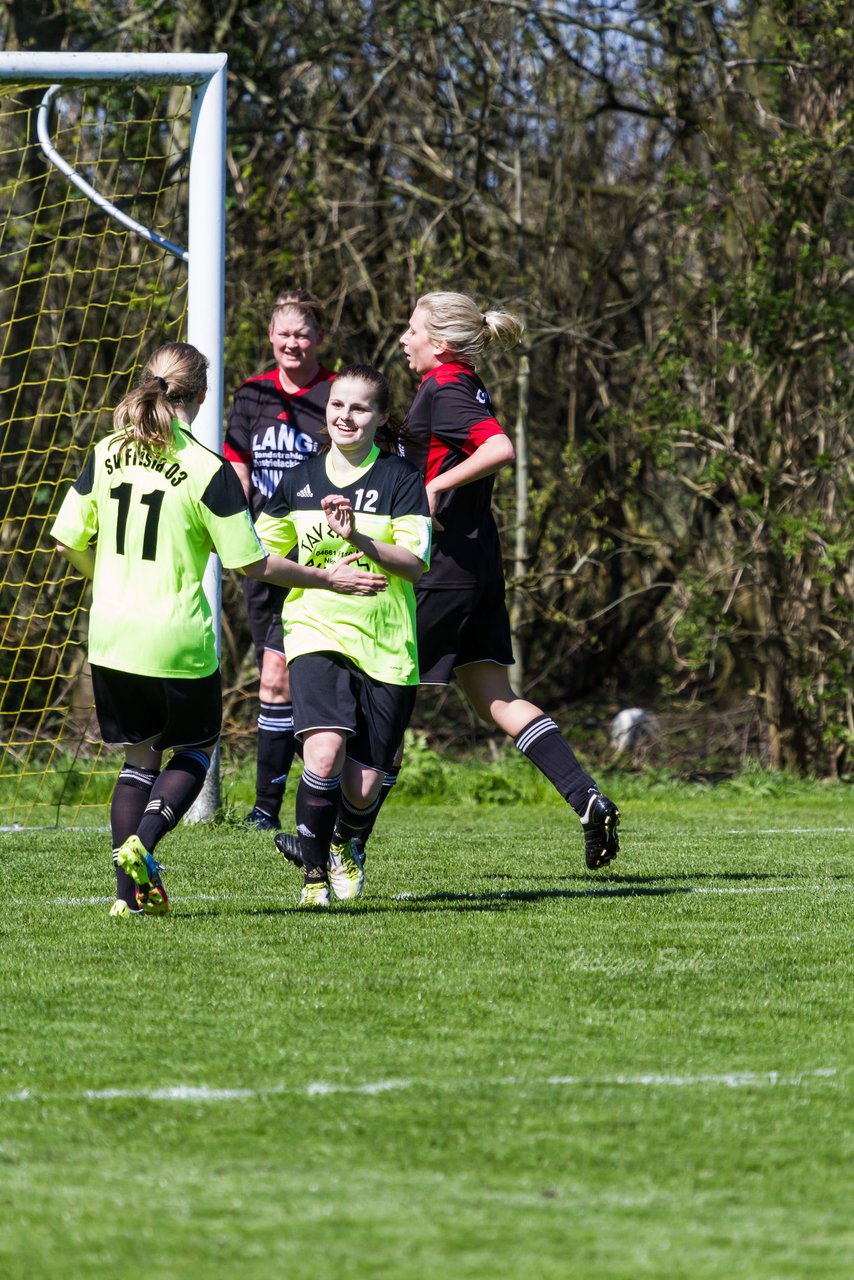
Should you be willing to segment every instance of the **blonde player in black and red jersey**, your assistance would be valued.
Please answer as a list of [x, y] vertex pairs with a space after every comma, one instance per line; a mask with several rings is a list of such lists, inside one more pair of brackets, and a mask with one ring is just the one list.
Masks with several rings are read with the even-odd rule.
[[[593, 871], [607, 866], [619, 852], [618, 810], [583, 769], [553, 719], [539, 707], [514, 693], [507, 674], [513, 659], [498, 532], [491, 510], [494, 473], [515, 461], [514, 447], [494, 416], [488, 393], [475, 368], [477, 359], [492, 341], [507, 346], [519, 341], [523, 327], [513, 315], [493, 309], [483, 313], [469, 296], [454, 292], [432, 292], [419, 299], [401, 341], [411, 369], [422, 379], [402, 430], [402, 453], [417, 464], [425, 476], [434, 533], [431, 567], [416, 586], [420, 683], [445, 685], [454, 675], [478, 715], [506, 732], [570, 805], [581, 820], [587, 867]], [[387, 773], [380, 804], [396, 781], [396, 768]], [[356, 846], [361, 859], [365, 848]]]
[[[274, 302], [268, 334], [276, 367], [243, 383], [236, 392], [229, 415], [223, 453], [237, 473], [255, 518], [286, 472], [317, 452], [328, 440], [324, 418], [333, 373], [319, 362], [317, 350], [324, 337], [320, 300], [303, 288], [280, 293]], [[269, 583], [247, 579], [242, 586], [260, 677], [255, 801], [245, 824], [263, 830], [277, 830], [286, 779], [294, 757], [293, 715], [282, 628], [282, 607], [286, 592]]]

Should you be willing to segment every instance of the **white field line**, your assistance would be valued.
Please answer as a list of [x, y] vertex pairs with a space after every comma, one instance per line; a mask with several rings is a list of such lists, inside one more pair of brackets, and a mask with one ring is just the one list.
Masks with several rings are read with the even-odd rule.
[[727, 830], [721, 833], [727, 835], [775, 835], [808, 834], [845, 833], [854, 833], [854, 828], [847, 826], [825, 827], [805, 827], [797, 828], [793, 827], [764, 829], [744, 828]]
[[[259, 1088], [243, 1087], [231, 1088], [181, 1085], [148, 1089], [111, 1088], [83, 1090], [69, 1093], [47, 1094], [25, 1088], [0, 1096], [0, 1104], [19, 1102], [93, 1102], [114, 1100], [204, 1103], [251, 1101], [274, 1096], [318, 1097], [339, 1094], [373, 1096], [412, 1089], [458, 1088], [461, 1082], [452, 1079], [445, 1082], [410, 1079], [383, 1079], [354, 1085], [325, 1081], [317, 1081], [298, 1086], [280, 1085]], [[564, 1075], [530, 1079], [512, 1077], [490, 1081], [463, 1082], [466, 1089], [488, 1088], [515, 1089], [527, 1091], [570, 1086], [584, 1088], [704, 1088], [708, 1087], [739, 1088], [797, 1088], [812, 1080], [839, 1082], [849, 1069], [819, 1068], [788, 1075], [775, 1071], [685, 1075], [662, 1073], [600, 1077]]]

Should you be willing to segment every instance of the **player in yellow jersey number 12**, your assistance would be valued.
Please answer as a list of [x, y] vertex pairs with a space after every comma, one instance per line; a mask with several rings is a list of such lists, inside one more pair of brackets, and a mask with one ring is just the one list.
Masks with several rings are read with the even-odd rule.
[[282, 556], [296, 549], [300, 564], [328, 563], [356, 549], [362, 566], [387, 575], [388, 587], [384, 594], [363, 599], [324, 598], [317, 592], [291, 591], [283, 606], [283, 630], [291, 677], [295, 737], [302, 742], [304, 769], [295, 799], [297, 833], [304, 878], [300, 906], [326, 907], [331, 903], [330, 889], [338, 899], [351, 899], [361, 894], [365, 874], [353, 845], [372, 818], [383, 780], [399, 747], [413, 707], [418, 680], [414, 586], [430, 562], [431, 529], [425, 484], [417, 467], [397, 454], [398, 432], [389, 425], [389, 389], [384, 376], [370, 366], [353, 365], [340, 371], [331, 387], [326, 418], [331, 448], [288, 470], [256, 522], [256, 529], [266, 548]]

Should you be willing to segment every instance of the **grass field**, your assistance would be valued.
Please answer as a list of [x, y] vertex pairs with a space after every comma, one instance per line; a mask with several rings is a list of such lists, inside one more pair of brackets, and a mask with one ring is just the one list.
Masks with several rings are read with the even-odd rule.
[[180, 829], [161, 848], [174, 910], [166, 920], [111, 922], [106, 833], [7, 832], [2, 841], [2, 1089], [0, 1093], [0, 1274], [7, 1280], [149, 1277], [587, 1278], [847, 1277], [854, 1274], [852, 966], [854, 791], [759, 779], [714, 790], [628, 780], [614, 790], [623, 807], [623, 851], [612, 873], [585, 873], [577, 827], [557, 800], [533, 804], [390, 803], [370, 852], [362, 900], [319, 916], [294, 911], [299, 882], [265, 838], [231, 825]]

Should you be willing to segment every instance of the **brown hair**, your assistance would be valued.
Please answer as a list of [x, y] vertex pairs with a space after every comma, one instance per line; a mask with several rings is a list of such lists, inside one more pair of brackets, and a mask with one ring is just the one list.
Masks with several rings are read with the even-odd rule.
[[[371, 388], [377, 407], [381, 413], [388, 414], [390, 399], [389, 384], [384, 374], [373, 366], [357, 363], [353, 363], [337, 371], [335, 380], [347, 377], [362, 381]], [[398, 447], [406, 437], [402, 424], [389, 416], [385, 422], [378, 427], [375, 436], [375, 442], [384, 452], [398, 453]]]
[[135, 388], [124, 397], [114, 411], [113, 423], [122, 443], [131, 442], [155, 451], [165, 451], [173, 442], [173, 406], [197, 402], [207, 388], [207, 372], [209, 361], [191, 344], [174, 342], [163, 345], [154, 352], [146, 363]]
[[274, 301], [271, 314], [271, 325], [280, 311], [291, 309], [298, 311], [304, 318], [314, 322], [315, 328], [319, 329], [323, 327], [323, 307], [319, 298], [302, 287], [279, 293]]

